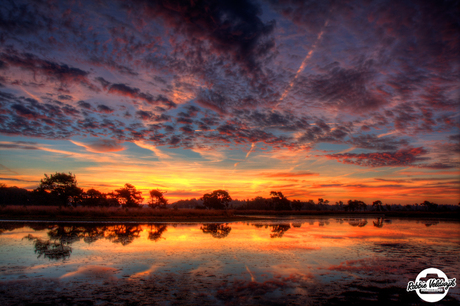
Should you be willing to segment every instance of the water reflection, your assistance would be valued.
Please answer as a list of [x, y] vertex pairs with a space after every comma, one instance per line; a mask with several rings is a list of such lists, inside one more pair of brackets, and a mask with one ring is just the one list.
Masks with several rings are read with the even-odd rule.
[[289, 230], [291, 228], [290, 225], [286, 224], [281, 224], [277, 225], [270, 225], [271, 229], [272, 228], [270, 236], [272, 238], [282, 238], [285, 232]]
[[[134, 224], [88, 224], [0, 223], [0, 305], [17, 304], [46, 303], [47, 299], [59, 304], [79, 304], [82, 299], [92, 300], [96, 304], [127, 304], [131, 303], [148, 304], [153, 300], [159, 304], [241, 305], [300, 304], [306, 305], [362, 303], [372, 301], [390, 304], [395, 301], [417, 304], [419, 297], [406, 292], [407, 281], [414, 279], [421, 270], [432, 266], [440, 269], [452, 278], [459, 270], [460, 222], [429, 220], [408, 220], [376, 218], [358, 218], [293, 218], [256, 220], [245, 222], [198, 224]], [[454, 304], [457, 294], [452, 289], [444, 301]]]
[[34, 236], [30, 234], [24, 237], [30, 241], [33, 241], [34, 245], [35, 253], [38, 254], [38, 258], [42, 257], [47, 258], [52, 260], [56, 260], [69, 258], [72, 251], [72, 248], [61, 241], [44, 240], [38, 237]]
[[167, 225], [161, 224], [162, 225], [153, 224], [149, 226], [149, 233], [148, 238], [149, 240], [157, 242], [158, 241], [162, 238], [163, 233], [167, 231]]
[[138, 225], [116, 225], [108, 228], [107, 233], [105, 237], [114, 243], [119, 243], [124, 246], [125, 246], [133, 242], [137, 238], [139, 238], [142, 231], [141, 227]]
[[226, 224], [206, 224], [200, 227], [203, 233], [207, 234], [211, 234], [212, 237], [222, 239], [220, 238], [224, 238], [228, 236], [231, 230], [231, 227]]
[[[107, 240], [113, 243], [123, 246], [128, 246], [141, 237], [142, 232], [146, 231], [148, 241], [157, 242], [165, 240], [164, 234], [168, 231], [168, 226], [172, 226], [176, 228], [178, 224], [166, 224], [162, 223], [145, 225], [137, 224], [117, 224], [113, 225], [103, 224], [61, 224], [39, 223], [10, 222], [6, 223], [0, 223], [0, 235], [26, 226], [36, 231], [46, 230], [47, 239], [30, 234], [22, 238], [32, 242], [34, 249], [39, 258], [43, 257], [51, 260], [68, 259], [72, 252], [72, 245], [77, 242], [82, 241], [87, 244], [92, 244], [100, 240]], [[255, 222], [246, 224], [259, 229], [268, 229], [267, 236], [273, 239], [282, 239], [287, 231], [294, 229], [301, 230], [303, 225], [325, 227], [341, 225], [347, 225], [357, 228], [364, 228], [368, 224], [368, 220], [364, 218], [337, 218], [334, 223], [330, 223], [332, 219], [306, 220], [289, 222], [289, 220], [276, 223], [265, 221]], [[232, 228], [229, 223], [209, 223], [211, 224], [201, 224], [200, 229], [203, 234], [210, 234], [211, 237], [219, 239], [227, 238], [231, 232]], [[386, 224], [391, 224], [391, 220], [380, 217], [372, 220], [374, 228], [380, 229]], [[420, 221], [425, 227], [429, 227], [439, 224], [439, 221]], [[342, 239], [343, 237], [328, 234], [320, 237], [330, 237], [330, 239]]]
[[377, 221], [373, 221], [374, 226], [380, 228], [384, 227], [383, 226], [383, 218], [378, 218], [378, 220]]

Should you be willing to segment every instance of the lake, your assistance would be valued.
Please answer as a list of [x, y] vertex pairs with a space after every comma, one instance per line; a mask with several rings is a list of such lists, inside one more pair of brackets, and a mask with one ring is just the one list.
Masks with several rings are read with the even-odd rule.
[[[340, 216], [307, 218], [290, 217], [278, 218], [261, 217], [252, 221], [224, 223], [116, 223], [0, 222], [0, 305], [39, 303], [43, 304], [100, 305], [110, 304], [211, 305], [280, 305], [291, 304], [308, 305], [353, 303], [358, 304], [380, 303], [385, 304], [426, 304], [415, 293], [406, 291], [408, 282], [413, 281], [422, 270], [433, 267], [441, 270], [450, 278], [458, 278], [460, 274], [460, 221], [423, 220], [388, 218], [353, 218]], [[460, 291], [456, 285], [439, 304], [444, 305], [459, 305]]]

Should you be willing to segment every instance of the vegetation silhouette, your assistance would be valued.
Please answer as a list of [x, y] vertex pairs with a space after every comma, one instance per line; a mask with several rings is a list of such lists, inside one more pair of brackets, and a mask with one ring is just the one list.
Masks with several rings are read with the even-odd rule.
[[212, 235], [212, 237], [220, 239], [223, 238], [227, 237], [231, 231], [231, 227], [226, 224], [204, 224], [199, 228], [201, 229], [203, 233]]
[[40, 185], [36, 190], [37, 193], [42, 193], [45, 191], [49, 191], [52, 197], [53, 202], [57, 202], [58, 206], [63, 206], [70, 205], [74, 206], [79, 203], [83, 190], [77, 186], [76, 176], [69, 172], [69, 174], [61, 173], [56, 172], [56, 173], [49, 176], [45, 173], [45, 178], [40, 181]]
[[135, 187], [132, 185], [128, 183], [126, 183], [123, 188], [117, 189], [114, 191], [114, 195], [117, 200], [125, 207], [139, 207], [139, 205], [143, 200], [142, 193], [141, 191], [137, 191]]
[[164, 195], [162, 194], [166, 193], [165, 191], [161, 191], [157, 189], [153, 189], [155, 190], [150, 190], [149, 195], [150, 193], [150, 198], [149, 207], [154, 208], [166, 208], [167, 203], [168, 205], [168, 200], [164, 198]]
[[228, 209], [228, 206], [232, 199], [227, 191], [223, 190], [215, 190], [211, 193], [204, 194], [201, 200], [203, 200], [203, 205], [208, 208], [213, 209]]
[[377, 211], [381, 211], [383, 210], [382, 206], [382, 202], [379, 200], [373, 202], [373, 206]]
[[273, 201], [275, 210], [292, 210], [290, 203], [290, 202], [280, 191], [276, 192], [277, 191], [271, 191], [270, 193], [272, 201]]
[[360, 211], [365, 211], [367, 207], [367, 206], [363, 201], [355, 200], [349, 200], [348, 202], [348, 206], [345, 207], [345, 210], [348, 211], [353, 211], [353, 212], [357, 210]]
[[[280, 191], [271, 191], [269, 198], [259, 197], [243, 200], [233, 199], [226, 190], [215, 190], [211, 193], [205, 193], [201, 199], [180, 200], [170, 205], [164, 195], [167, 192], [152, 188], [149, 193], [150, 197], [147, 203], [150, 208], [172, 208], [176, 210], [185, 209], [227, 210], [231, 207], [236, 210], [254, 211], [249, 214], [265, 213], [263, 211], [274, 211], [284, 214], [306, 211], [326, 211], [350, 213], [363, 212], [426, 212], [441, 212], [445, 213], [454, 212], [460, 212], [460, 205], [448, 205], [425, 201], [419, 204], [406, 205], [394, 204], [383, 204], [381, 200], [376, 200], [369, 206], [361, 200], [348, 200], [347, 204], [339, 200], [332, 206], [327, 199], [319, 198], [316, 204], [314, 200], [302, 201], [296, 199], [290, 200]], [[85, 191], [77, 186], [76, 176], [71, 173], [62, 173], [56, 172], [41, 179], [38, 187], [31, 191], [13, 186], [8, 187], [0, 182], [0, 213], [21, 213], [17, 210], [9, 210], [10, 206], [23, 206], [25, 215], [30, 214], [27, 207], [34, 206], [57, 206], [61, 208], [84, 207], [106, 207], [141, 208], [144, 200], [142, 193], [131, 184], [127, 183], [121, 188], [105, 193], [92, 188]], [[86, 214], [80, 210], [74, 210], [76, 215]], [[96, 215], [96, 211], [88, 211], [87, 215]], [[100, 216], [107, 215], [107, 212], [100, 210]], [[73, 212], [61, 210], [70, 216]], [[52, 218], [55, 212], [49, 212]], [[177, 212], [171, 215], [181, 215]], [[232, 214], [231, 210], [225, 214]], [[190, 212], [184, 212], [186, 216]]]

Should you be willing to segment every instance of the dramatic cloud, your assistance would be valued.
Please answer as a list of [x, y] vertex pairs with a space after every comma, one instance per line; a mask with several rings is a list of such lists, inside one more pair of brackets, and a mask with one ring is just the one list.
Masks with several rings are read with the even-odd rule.
[[364, 153], [358, 154], [352, 153], [334, 154], [324, 155], [330, 159], [335, 159], [338, 161], [343, 163], [368, 167], [378, 167], [395, 166], [399, 167], [410, 166], [417, 162], [426, 160], [428, 158], [420, 157], [424, 155], [428, 152], [423, 147], [402, 149], [395, 152], [373, 153]]
[[95, 153], [120, 152], [118, 151], [120, 151], [126, 150], [125, 149], [119, 141], [104, 139], [84, 143], [75, 141], [70, 141], [74, 144], [81, 147], [84, 147], [87, 151]]
[[275, 21], [263, 22], [259, 17], [262, 12], [259, 6], [251, 1], [243, 0], [233, 1], [229, 0], [219, 1], [205, 1], [193, 2], [177, 0], [169, 1], [148, 1], [138, 0], [133, 2], [135, 9], [153, 19], [160, 18], [177, 33], [185, 34], [190, 43], [196, 50], [189, 55], [200, 58], [202, 50], [206, 48], [205, 42], [210, 43], [210, 51], [218, 55], [229, 54], [232, 60], [238, 63], [249, 72], [255, 72], [260, 70], [260, 60], [271, 52], [274, 46], [274, 39], [270, 36], [274, 29]]
[[[72, 141], [92, 152], [122, 152], [130, 164], [150, 164], [131, 146], [122, 146], [124, 142], [138, 143], [141, 148], [150, 148], [164, 157], [152, 160], [172, 166], [183, 162], [187, 165], [177, 170], [179, 174], [199, 171], [210, 162], [228, 177], [246, 171], [247, 180], [241, 177], [237, 188], [252, 191], [279, 186], [299, 197], [324, 197], [321, 187], [338, 195], [343, 187], [349, 192], [369, 183], [364, 180], [377, 172], [380, 179], [406, 179], [397, 167], [410, 167], [418, 169], [416, 173], [435, 173], [436, 178], [456, 174], [460, 166], [460, 74], [460, 22], [457, 2], [377, 0], [323, 1], [230, 0], [216, 1], [161, 0], [107, 1], [36, 1], [18, 0], [4, 2], [0, 8], [0, 121], [1, 149], [10, 163], [18, 165], [16, 149], [33, 161], [34, 145], [21, 144], [16, 141], [59, 142], [67, 145]], [[203, 182], [187, 182], [195, 189], [190, 194], [204, 192]], [[316, 186], [314, 195], [308, 192], [314, 178]], [[346, 180], [339, 185], [333, 178], [338, 175]]]

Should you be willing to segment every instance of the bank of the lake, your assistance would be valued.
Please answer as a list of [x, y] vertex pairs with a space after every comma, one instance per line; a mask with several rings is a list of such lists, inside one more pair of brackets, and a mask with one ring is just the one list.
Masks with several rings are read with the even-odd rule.
[[347, 211], [292, 211], [258, 210], [218, 210], [196, 209], [152, 209], [147, 207], [141, 208], [94, 207], [65, 207], [61, 208], [56, 206], [8, 206], [0, 208], [0, 220], [71, 221], [105, 221], [124, 222], [128, 221], [149, 222], [186, 222], [190, 221], [199, 222], [227, 222], [242, 221], [280, 216], [320, 216], [359, 217], [380, 218], [391, 217], [433, 219], [451, 219], [460, 220], [460, 212], [444, 211], [355, 211], [351, 212]]

